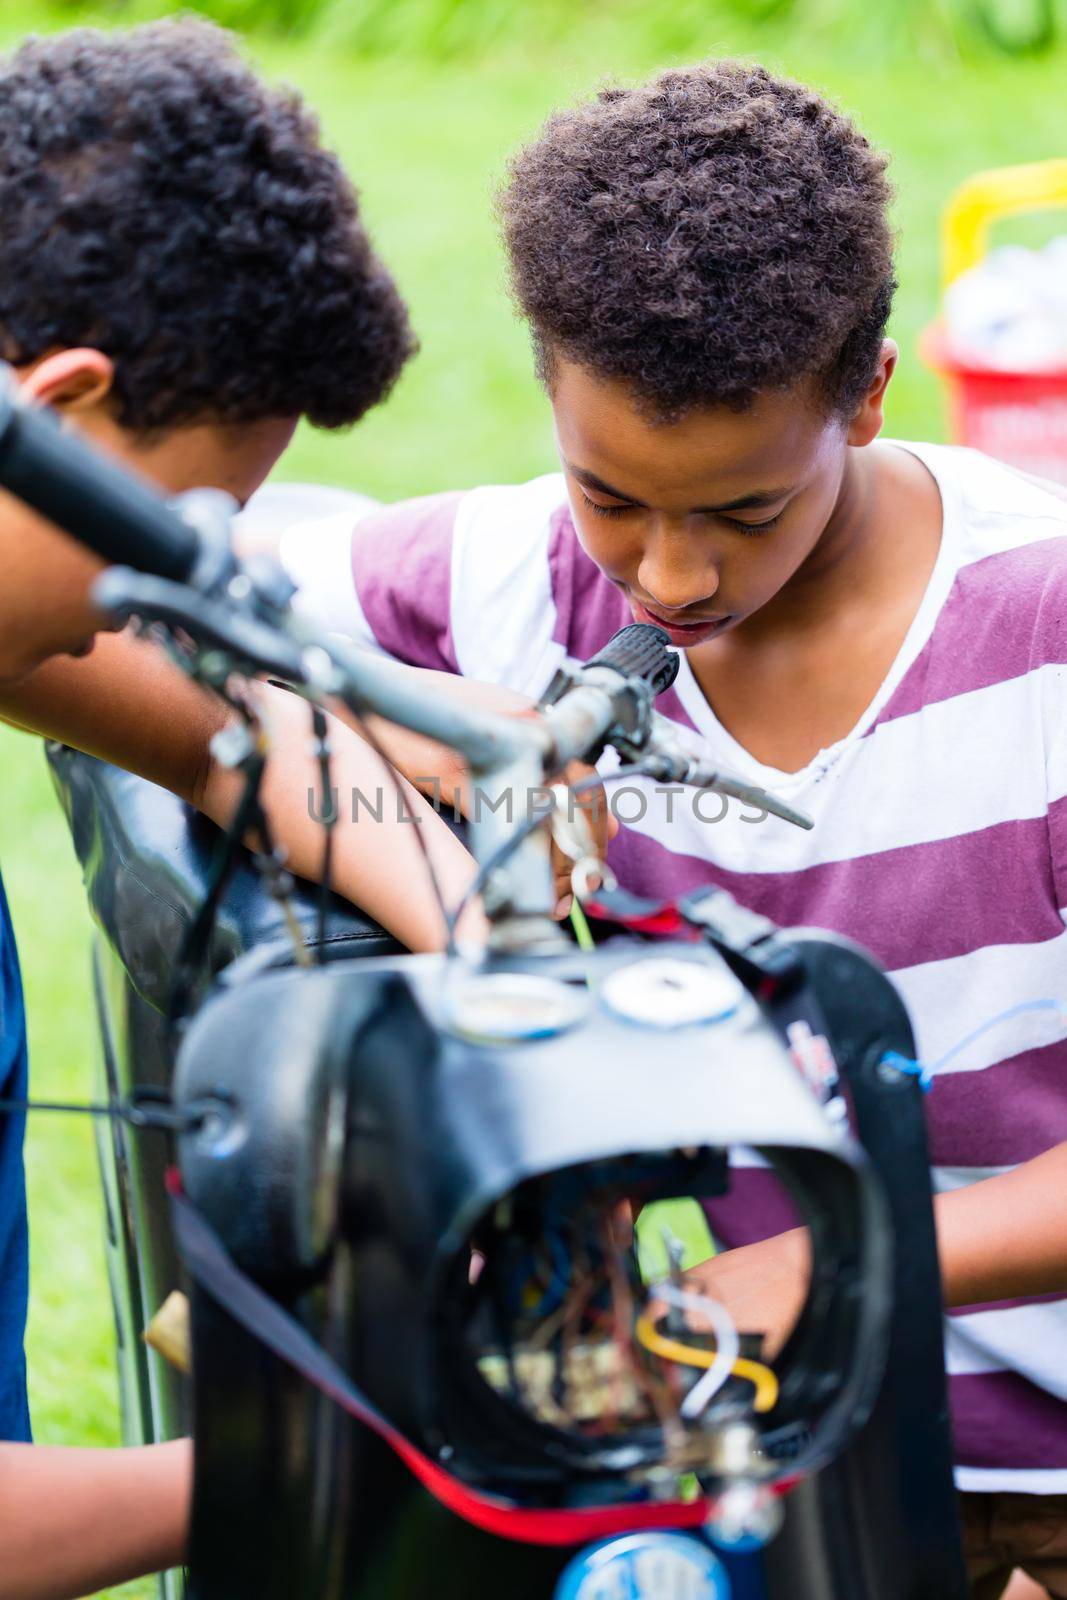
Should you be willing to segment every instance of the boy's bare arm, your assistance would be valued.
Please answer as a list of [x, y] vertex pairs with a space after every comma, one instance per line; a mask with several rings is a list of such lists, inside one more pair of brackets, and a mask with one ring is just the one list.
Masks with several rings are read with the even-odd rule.
[[[242, 777], [212, 761], [210, 739], [233, 718], [219, 699], [193, 685], [158, 648], [129, 634], [99, 636], [93, 654], [82, 660], [59, 656], [16, 684], [0, 684], [0, 716], [30, 731], [53, 738], [135, 772], [173, 791], [223, 826], [230, 819], [242, 789]], [[339, 792], [341, 821], [334, 839], [333, 881], [336, 888], [413, 950], [440, 949], [445, 934], [412, 823], [400, 820], [392, 780], [372, 750], [355, 733], [331, 717], [332, 783]], [[308, 706], [285, 691], [257, 685], [270, 721], [274, 744], [262, 795], [277, 841], [285, 847], [291, 870], [313, 880], [321, 874], [323, 833], [311, 811], [320, 812], [320, 777], [313, 750]], [[404, 795], [437, 869], [447, 904], [457, 901], [475, 874], [472, 858], [426, 802], [408, 783]], [[364, 809], [357, 826], [351, 824], [351, 797], [357, 789], [369, 798], [382, 789], [381, 822]], [[463, 930], [476, 938], [482, 924], [477, 906], [470, 913]]]
[[[411, 731], [372, 717], [367, 720], [373, 734], [396, 768], [421, 790], [470, 817], [474, 798], [469, 772], [463, 759], [452, 749]], [[538, 715], [534, 702], [527, 696], [505, 686], [474, 680], [443, 672], [423, 669], [428, 691], [451, 696], [467, 706], [500, 715], [523, 718]], [[602, 857], [619, 828], [602, 789], [587, 792], [579, 803], [590, 824], [597, 851]], [[569, 901], [572, 861], [552, 843], [552, 858], [555, 883], [561, 911]], [[563, 781], [573, 783], [589, 778], [595, 769], [575, 761], [561, 775]], [[337, 714], [344, 719], [348, 714], [340, 707]]]
[[0, 1443], [0, 1592], [5, 1600], [69, 1600], [145, 1575], [183, 1564], [191, 1499], [192, 1447], [188, 1440], [132, 1449], [79, 1449]]
[[[935, 1215], [944, 1302], [950, 1308], [1046, 1294], [1067, 1293], [1067, 1142], [1010, 1171], [935, 1198]], [[761, 1242], [728, 1251], [692, 1269], [693, 1283], [727, 1306], [741, 1329], [766, 1332], [769, 1353], [775, 1354], [793, 1328], [806, 1296], [810, 1272], [810, 1248], [807, 1228], [797, 1228]]]
[[[424, 735], [372, 716], [367, 719], [368, 727], [396, 767], [424, 793], [433, 794], [465, 815], [470, 815], [472, 798], [469, 775], [463, 758], [454, 750]], [[448, 696], [466, 706], [504, 716], [521, 717], [534, 716], [537, 710], [529, 697], [502, 685], [490, 684], [437, 670], [421, 669], [428, 693]], [[337, 714], [346, 721], [349, 715], [344, 707], [337, 707]]]
[[1063, 1143], [1007, 1172], [936, 1198], [935, 1205], [945, 1304], [953, 1307], [1048, 1293], [1067, 1293], [1067, 1143]]

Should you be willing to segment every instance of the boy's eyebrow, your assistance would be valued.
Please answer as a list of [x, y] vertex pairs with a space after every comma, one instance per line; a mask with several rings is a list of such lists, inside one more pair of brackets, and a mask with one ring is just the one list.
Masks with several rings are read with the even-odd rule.
[[[753, 492], [717, 506], [693, 507], [693, 512], [714, 514], [739, 510], [765, 507], [785, 499], [793, 492], [790, 488], [777, 488]], [[610, 497], [641, 507], [645, 504], [629, 494], [617, 490], [593, 473], [566, 461], [567, 468], [579, 482]]]
[[578, 481], [586, 486], [613, 498], [625, 501], [630, 504], [643, 507], [643, 502], [628, 494], [615, 489], [593, 473], [566, 460], [565, 465], [571, 473]]

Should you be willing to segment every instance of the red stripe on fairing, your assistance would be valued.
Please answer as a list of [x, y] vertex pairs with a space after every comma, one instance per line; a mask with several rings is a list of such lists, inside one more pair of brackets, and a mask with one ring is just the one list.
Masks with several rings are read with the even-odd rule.
[[1043, 665], [1067, 663], [1067, 632], [1062, 624], [1067, 613], [1067, 537], [1051, 537], [988, 556], [962, 567], [957, 573], [931, 636], [867, 734], [888, 721], [921, 711], [925, 706], [1016, 678]]
[[[463, 1483], [414, 1445], [362, 1395], [328, 1353], [236, 1265], [206, 1219], [183, 1193], [179, 1170], [170, 1168], [165, 1175], [180, 1250], [193, 1277], [249, 1334], [390, 1447], [412, 1474], [443, 1506], [488, 1533], [521, 1542], [560, 1546], [578, 1544], [634, 1530], [701, 1527], [710, 1515], [712, 1504], [704, 1495], [692, 1501], [626, 1503], [583, 1508], [547, 1508], [522, 1505]], [[797, 1479], [784, 1477], [773, 1486], [776, 1493], [787, 1494]]]
[[1067, 1405], [1015, 1372], [1000, 1372], [949, 1376], [949, 1393], [957, 1465], [969, 1467], [1014, 1470], [1067, 1469]]
[[364, 615], [378, 643], [391, 655], [412, 665], [457, 673], [458, 667], [451, 629], [451, 564], [454, 523], [462, 492], [454, 492], [406, 502], [377, 511], [360, 520], [352, 534], [352, 559], [354, 582]]
[[[1046, 817], [1000, 823], [971, 833], [785, 872], [736, 872], [692, 855], [677, 853], [658, 840], [623, 826], [609, 849], [609, 860], [621, 884], [633, 893], [658, 899], [671, 898], [700, 886], [714, 884], [727, 890], [743, 905], [766, 916], [780, 926], [819, 927], [849, 937], [871, 951], [890, 970], [961, 956], [990, 945], [1039, 943], [1064, 934], [1052, 872]], [[708, 823], [708, 850], [714, 850], [714, 824]]]

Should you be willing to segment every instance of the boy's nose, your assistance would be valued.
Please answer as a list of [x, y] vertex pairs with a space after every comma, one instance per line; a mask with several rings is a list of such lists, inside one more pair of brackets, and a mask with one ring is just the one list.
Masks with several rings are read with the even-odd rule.
[[664, 612], [682, 612], [707, 605], [714, 599], [719, 587], [719, 573], [707, 560], [694, 561], [690, 550], [689, 559], [679, 560], [677, 550], [667, 559], [663, 559], [663, 554], [646, 551], [638, 567], [637, 580], [641, 591], [648, 601]]

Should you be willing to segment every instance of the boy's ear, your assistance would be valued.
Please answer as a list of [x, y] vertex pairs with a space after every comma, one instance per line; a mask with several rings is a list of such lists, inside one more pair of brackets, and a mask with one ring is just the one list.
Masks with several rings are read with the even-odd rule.
[[864, 446], [872, 443], [881, 431], [884, 421], [884, 404], [886, 392], [898, 359], [899, 351], [894, 341], [886, 338], [883, 342], [878, 367], [874, 378], [849, 426], [846, 442], [851, 446]]
[[65, 412], [84, 412], [99, 406], [111, 393], [114, 377], [114, 367], [110, 359], [100, 351], [90, 348], [77, 348], [53, 352], [19, 373], [22, 391], [33, 399]]

